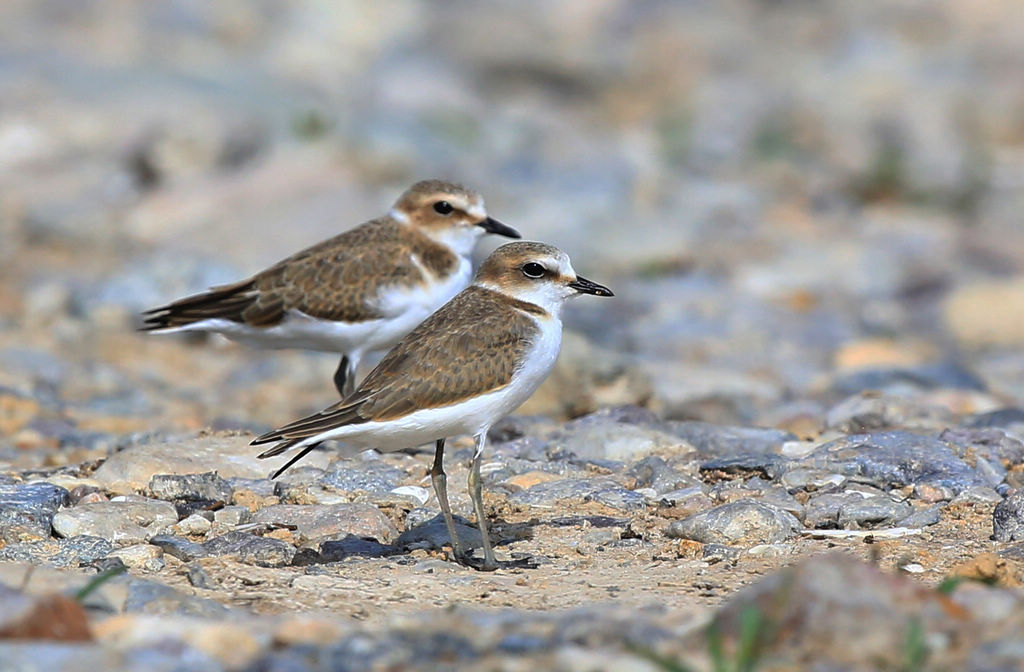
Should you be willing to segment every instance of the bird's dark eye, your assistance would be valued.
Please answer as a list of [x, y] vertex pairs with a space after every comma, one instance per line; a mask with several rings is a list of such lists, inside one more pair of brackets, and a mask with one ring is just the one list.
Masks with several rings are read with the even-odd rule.
[[542, 277], [545, 274], [546, 270], [544, 266], [535, 262], [529, 262], [523, 265], [522, 270], [523, 274], [527, 277], [535, 279]]
[[439, 201], [433, 204], [433, 208], [436, 212], [442, 215], [447, 215], [451, 213], [454, 209], [452, 205], [447, 201]]

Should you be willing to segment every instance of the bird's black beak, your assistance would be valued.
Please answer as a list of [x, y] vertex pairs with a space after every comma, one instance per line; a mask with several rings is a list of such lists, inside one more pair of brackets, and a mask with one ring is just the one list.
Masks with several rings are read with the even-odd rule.
[[487, 217], [476, 225], [481, 226], [486, 232], [511, 238], [518, 239], [522, 237], [520, 233], [511, 227], [491, 217]]
[[576, 290], [580, 293], [589, 294], [607, 297], [615, 296], [609, 288], [591, 281], [578, 275], [575, 281], [568, 283], [568, 286]]

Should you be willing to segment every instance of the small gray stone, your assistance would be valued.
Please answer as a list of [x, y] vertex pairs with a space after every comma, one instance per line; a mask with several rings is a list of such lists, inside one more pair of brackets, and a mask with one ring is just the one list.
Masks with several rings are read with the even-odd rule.
[[564, 479], [539, 483], [525, 490], [509, 494], [509, 499], [519, 504], [548, 507], [566, 501], [588, 502], [592, 501], [621, 510], [635, 510], [645, 507], [646, 503], [642, 494], [628, 490], [610, 478], [587, 478], [583, 479]]
[[742, 500], [717, 507], [674, 522], [668, 528], [668, 537], [689, 539], [705, 543], [718, 543], [728, 545], [739, 543], [750, 544], [776, 543], [791, 537], [802, 526], [793, 515], [774, 506], [756, 501]]
[[759, 500], [777, 507], [792, 514], [799, 520], [803, 520], [805, 513], [805, 507], [783, 487], [779, 486], [771, 486], [764, 491]]
[[182, 537], [168, 534], [159, 534], [150, 538], [149, 543], [162, 549], [163, 552], [184, 562], [189, 562], [197, 558], [206, 556], [210, 554], [203, 546], [202, 544], [188, 540]]
[[177, 522], [177, 512], [171, 503], [156, 500], [144, 501], [115, 501], [90, 503], [59, 511], [53, 518], [53, 530], [62, 537], [69, 537], [83, 534], [101, 537], [124, 545], [144, 542], [147, 538]]
[[781, 478], [782, 485], [791, 490], [805, 490], [810, 492], [835, 489], [842, 486], [847, 480], [845, 476], [820, 469], [810, 468], [797, 468], [786, 472]]
[[1013, 428], [1024, 427], [1024, 409], [1013, 407], [1009, 407], [994, 411], [972, 415], [964, 419], [964, 426], [971, 428], [988, 428], [992, 427], [1005, 428]]
[[201, 536], [209, 532], [212, 526], [211, 522], [205, 517], [199, 514], [193, 514], [176, 523], [172, 528], [176, 533], [191, 536]]
[[[449, 533], [442, 514], [438, 514], [427, 521], [404, 531], [395, 542], [395, 548], [406, 550], [419, 549], [439, 549], [450, 544]], [[461, 544], [466, 548], [478, 548], [482, 546], [482, 540], [479, 530], [468, 521], [460, 516], [454, 516], [456, 528]]]
[[47, 483], [36, 483], [32, 484], [0, 484], [0, 541], [11, 543], [48, 539], [51, 535], [52, 520], [59, 508], [69, 503], [69, 492], [64, 488]]
[[732, 561], [737, 559], [740, 554], [740, 550], [725, 545], [713, 543], [709, 543], [704, 546], [701, 556], [704, 561], [713, 564], [724, 561]]
[[383, 543], [388, 543], [397, 535], [397, 531], [391, 521], [373, 505], [358, 502], [329, 505], [275, 505], [266, 507], [255, 512], [252, 517], [253, 522], [294, 526], [296, 536], [301, 544], [314, 544], [329, 538], [339, 538], [350, 534], [362, 538], [373, 538]]
[[952, 500], [955, 503], [965, 502], [985, 504], [997, 504], [1003, 501], [1003, 496], [998, 493], [995, 489], [985, 486], [974, 486], [965, 489], [958, 493], [956, 497]]
[[841, 528], [849, 529], [853, 524], [860, 528], [872, 528], [881, 526], [892, 525], [896, 521], [909, 515], [912, 510], [911, 505], [905, 502], [895, 502], [888, 498], [878, 497], [872, 497], [842, 504], [838, 512], [838, 523]]
[[118, 549], [110, 553], [108, 557], [114, 557], [120, 559], [125, 566], [136, 569], [142, 569], [148, 571], [158, 571], [164, 567], [163, 552], [160, 547], [149, 544], [139, 544]]
[[657, 429], [607, 420], [601, 423], [591, 423], [581, 424], [572, 429], [567, 428], [548, 444], [547, 453], [550, 459], [601, 460], [628, 461], [656, 452], [660, 454], [675, 452], [692, 452], [691, 448], [680, 441], [677, 437]]
[[213, 502], [223, 505], [231, 502], [233, 488], [217, 472], [212, 471], [196, 474], [156, 474], [150, 479], [149, 490], [153, 497], [167, 501], [179, 500]]
[[959, 456], [969, 464], [973, 464], [990, 486], [998, 486], [1006, 477], [1007, 471], [1003, 464], [1019, 464], [1024, 462], [1024, 442], [1009, 435], [1001, 429], [992, 427], [978, 428], [950, 428], [942, 432], [939, 439], [948, 443]]
[[374, 558], [384, 557], [392, 554], [396, 551], [393, 546], [381, 544], [377, 541], [362, 539], [350, 535], [342, 539], [327, 541], [321, 544], [319, 551], [319, 562], [335, 562], [343, 560], [348, 557], [355, 556]]
[[850, 434], [897, 428], [918, 429], [940, 429], [951, 424], [952, 416], [947, 408], [923, 403], [912, 397], [892, 396], [880, 396], [876, 394], [857, 394], [843, 401], [828, 411], [826, 418], [826, 427]]
[[995, 541], [1003, 542], [1024, 540], [1024, 488], [1017, 490], [997, 504], [993, 512], [993, 529]]
[[207, 541], [202, 544], [203, 548], [209, 555], [218, 556], [235, 556], [243, 563], [266, 567], [281, 567], [290, 565], [297, 551], [295, 547], [281, 540], [258, 536], [242, 532], [234, 531]]
[[934, 438], [902, 431], [850, 435], [819, 446], [806, 457], [786, 464], [786, 471], [797, 468], [815, 468], [841, 474], [852, 480], [870, 484], [885, 490], [920, 483], [948, 486], [957, 493], [969, 487], [986, 484], [979, 474], [955, 454], [947, 444]]
[[214, 512], [214, 522], [220, 524], [234, 527], [235, 526], [247, 523], [251, 520], [251, 513], [248, 507], [236, 505], [231, 506], [227, 506]]
[[833, 382], [830, 391], [835, 394], [845, 396], [857, 394], [863, 391], [891, 390], [895, 392], [910, 392], [940, 388], [952, 388], [985, 391], [986, 387], [984, 381], [968, 369], [954, 362], [941, 362], [908, 368], [889, 368], [863, 369], [844, 374]]
[[666, 429], [676, 436], [682, 438], [695, 448], [700, 456], [705, 459], [720, 458], [730, 458], [743, 455], [762, 454], [778, 454], [785, 442], [798, 440], [796, 436], [789, 432], [766, 428], [728, 426], [696, 421], [675, 421], [666, 423]]
[[49, 539], [31, 542], [12, 543], [0, 548], [0, 561], [6, 561], [40, 565], [47, 565], [63, 568], [73, 568], [92, 563], [110, 554], [114, 548], [110, 542], [98, 537], [82, 535], [64, 539]]
[[7, 672], [50, 672], [58, 670], [93, 670], [116, 671], [125, 669], [122, 655], [113, 649], [104, 647], [94, 643], [60, 642], [51, 641], [2, 641], [0, 645], [0, 668]]
[[183, 593], [161, 583], [139, 579], [132, 579], [128, 585], [128, 594], [123, 611], [130, 613], [137, 612], [149, 614], [174, 614], [213, 619], [221, 619], [230, 614], [229, 608], [212, 599], [201, 598]]
[[941, 508], [937, 506], [916, 509], [904, 518], [896, 522], [896, 526], [913, 529], [925, 527], [939, 523], [941, 519]]
[[660, 456], [649, 456], [634, 464], [626, 474], [636, 479], [636, 488], [652, 488], [658, 496], [675, 491], [680, 491], [704, 484], [694, 476], [678, 471], [668, 464]]

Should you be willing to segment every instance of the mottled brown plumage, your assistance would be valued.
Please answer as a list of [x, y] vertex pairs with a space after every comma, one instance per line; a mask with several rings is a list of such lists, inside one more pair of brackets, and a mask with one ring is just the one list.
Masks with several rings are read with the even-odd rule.
[[[471, 286], [433, 314], [390, 351], [360, 385], [352, 396], [316, 414], [289, 424], [260, 438], [259, 442], [302, 439], [342, 425], [394, 419], [418, 410], [451, 405], [501, 388], [509, 384], [517, 367], [529, 349], [538, 330], [535, 320], [527, 314], [544, 314], [543, 309], [486, 288]], [[277, 446], [260, 457], [275, 455], [286, 450], [288, 446]]]
[[[315, 318], [335, 321], [360, 322], [384, 316], [373, 300], [383, 288], [398, 287], [413, 288], [429, 280], [423, 270], [435, 277], [443, 277], [453, 272], [458, 263], [458, 257], [448, 248], [418, 231], [389, 218], [379, 218], [317, 244], [291, 256], [245, 281], [212, 289], [147, 312], [145, 330], [181, 326], [204, 319], [223, 318], [257, 327], [278, 324], [289, 310], [296, 310]], [[412, 254], [422, 265], [415, 264]]]

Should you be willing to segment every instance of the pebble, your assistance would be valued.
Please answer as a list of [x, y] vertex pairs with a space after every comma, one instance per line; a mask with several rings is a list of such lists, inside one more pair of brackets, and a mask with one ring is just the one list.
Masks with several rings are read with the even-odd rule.
[[526, 490], [515, 492], [509, 495], [510, 502], [536, 507], [551, 508], [573, 502], [594, 502], [619, 510], [637, 510], [645, 507], [646, 503], [642, 494], [631, 491], [609, 478], [596, 477], [585, 479], [563, 479], [555, 481], [540, 483]]
[[996, 505], [993, 512], [993, 535], [996, 541], [1004, 542], [1011, 541], [1024, 541], [1024, 489], [1017, 489], [1014, 493], [1005, 498]]
[[214, 511], [214, 522], [218, 524], [234, 527], [251, 521], [251, 513], [249, 509], [244, 506], [233, 505], [224, 507], [218, 510]]
[[224, 505], [231, 502], [233, 489], [217, 472], [210, 471], [202, 473], [188, 474], [156, 474], [150, 479], [148, 487], [150, 493], [154, 498], [171, 501], [178, 500], [210, 502]]
[[970, 370], [955, 362], [944, 361], [942, 362], [905, 367], [865, 368], [840, 375], [830, 384], [830, 390], [833, 394], [844, 397], [867, 391], [875, 392], [880, 391], [892, 393], [912, 393], [918, 390], [945, 389], [961, 389], [985, 391], [987, 386], [980, 377]]
[[393, 524], [377, 507], [366, 503], [344, 503], [332, 505], [293, 505], [285, 504], [270, 506], [259, 510], [252, 515], [252, 522], [259, 523], [283, 525], [295, 528], [295, 535], [301, 545], [315, 545], [327, 539], [343, 537], [349, 534], [362, 538], [372, 538], [383, 543], [390, 543], [398, 534]]
[[178, 518], [176, 510], [172, 504], [157, 500], [143, 501], [114, 501], [85, 504], [62, 510], [55, 515], [53, 521], [53, 529], [56, 534], [65, 538], [80, 535], [88, 535], [105, 538], [115, 543], [126, 545], [142, 543], [149, 537], [160, 532], [177, 522]]
[[[251, 436], [223, 432], [188, 439], [131, 446], [110, 456], [93, 474], [93, 478], [106, 490], [118, 494], [127, 494], [146, 490], [154, 476], [160, 474], [204, 474], [212, 471], [230, 482], [230, 478], [264, 479], [276, 468], [272, 461], [256, 459], [258, 450], [249, 444]], [[325, 451], [313, 451], [304, 459], [303, 464], [310, 467], [325, 467], [330, 456]]]
[[400, 486], [391, 490], [390, 494], [396, 495], [400, 497], [406, 497], [412, 500], [418, 506], [424, 505], [431, 498], [431, 491], [419, 486], [405, 485], [407, 486]]
[[202, 536], [208, 533], [212, 527], [212, 523], [205, 517], [199, 514], [192, 514], [172, 526], [172, 530], [176, 533], [188, 536]]
[[124, 612], [131, 613], [166, 615], [181, 615], [218, 621], [223, 619], [231, 613], [230, 609], [217, 601], [184, 593], [164, 584], [142, 579], [134, 578], [128, 581], [128, 594], [123, 608]]
[[403, 542], [401, 534], [394, 546], [385, 545], [373, 540], [362, 539], [349, 534], [343, 539], [326, 541], [321, 544], [319, 550], [319, 562], [337, 562], [352, 556], [375, 558], [383, 557], [393, 554], [396, 548], [405, 548], [412, 545]]
[[746, 545], [776, 543], [791, 537], [803, 526], [793, 515], [774, 506], [756, 501], [743, 500], [719, 506], [672, 523], [667, 530], [668, 537], [688, 539], [707, 544], [712, 543], [727, 545], [742, 544]]
[[[439, 549], [450, 545], [450, 537], [442, 514], [438, 514], [429, 519], [409, 527], [395, 541], [395, 547], [403, 550], [424, 549]], [[454, 516], [456, 529], [460, 542], [467, 548], [478, 548], [482, 546], [482, 538], [476, 526], [460, 516]]]
[[115, 557], [119, 559], [129, 568], [154, 572], [158, 571], [164, 567], [163, 551], [160, 547], [149, 544], [138, 544], [117, 549], [110, 553], [108, 557]]
[[198, 558], [207, 556], [209, 553], [203, 544], [186, 539], [182, 537], [169, 534], [158, 534], [150, 538], [149, 543], [158, 547], [165, 553], [184, 562], [189, 562]]
[[971, 487], [985, 484], [984, 479], [973, 469], [956, 455], [945, 442], [931, 437], [903, 431], [892, 431], [869, 434], [856, 434], [843, 437], [820, 446], [807, 457], [785, 465], [785, 469], [809, 467], [841, 474], [852, 479], [884, 489], [909, 485], [926, 484], [949, 487], [956, 493]]
[[703, 482], [698, 478], [682, 471], [670, 465], [660, 456], [649, 456], [638, 461], [632, 465], [626, 473], [636, 479], [636, 488], [650, 488], [658, 495], [664, 496], [671, 492], [676, 492], [688, 490], [694, 487], [703, 488]]
[[854, 526], [862, 528], [869, 527], [879, 527], [892, 524], [910, 515], [912, 511], [911, 505], [905, 502], [896, 502], [884, 497], [872, 497], [866, 499], [862, 498], [858, 501], [847, 502], [841, 505], [838, 512], [838, 525], [843, 528]]
[[667, 430], [679, 437], [695, 448], [699, 456], [705, 459], [734, 457], [739, 455], [766, 454], [778, 454], [785, 443], [796, 440], [796, 436], [789, 432], [780, 430], [752, 427], [722, 426], [706, 422], [691, 421], [684, 422], [677, 421], [666, 423]]
[[599, 422], [581, 423], [568, 427], [548, 443], [547, 452], [549, 459], [630, 461], [656, 452], [660, 455], [692, 452], [692, 447], [681, 442], [675, 435], [655, 429], [624, 423], [609, 418]]
[[841, 402], [827, 412], [826, 419], [826, 427], [848, 434], [854, 434], [894, 428], [940, 430], [952, 423], [952, 414], [945, 408], [925, 403], [916, 398], [896, 396], [882, 396], [875, 392], [855, 395]]
[[22, 484], [0, 484], [0, 541], [11, 543], [48, 539], [51, 535], [52, 521], [59, 508], [69, 504], [69, 493], [65, 488], [46, 483]]
[[113, 544], [106, 539], [87, 535], [79, 535], [64, 539], [52, 539], [8, 544], [0, 548], [0, 560], [37, 565], [49, 565], [55, 567], [77, 567], [90, 564], [110, 554], [114, 549]]
[[941, 519], [941, 507], [934, 506], [916, 509], [904, 518], [896, 522], [896, 527], [913, 528], [922, 528], [939, 523]]
[[[237, 531], [232, 531], [204, 542], [202, 546], [205, 555], [237, 557], [240, 562], [265, 567], [281, 567], [290, 565], [298, 552], [295, 546], [281, 540], [263, 536], [259, 536]], [[193, 556], [186, 559], [193, 560]]]

